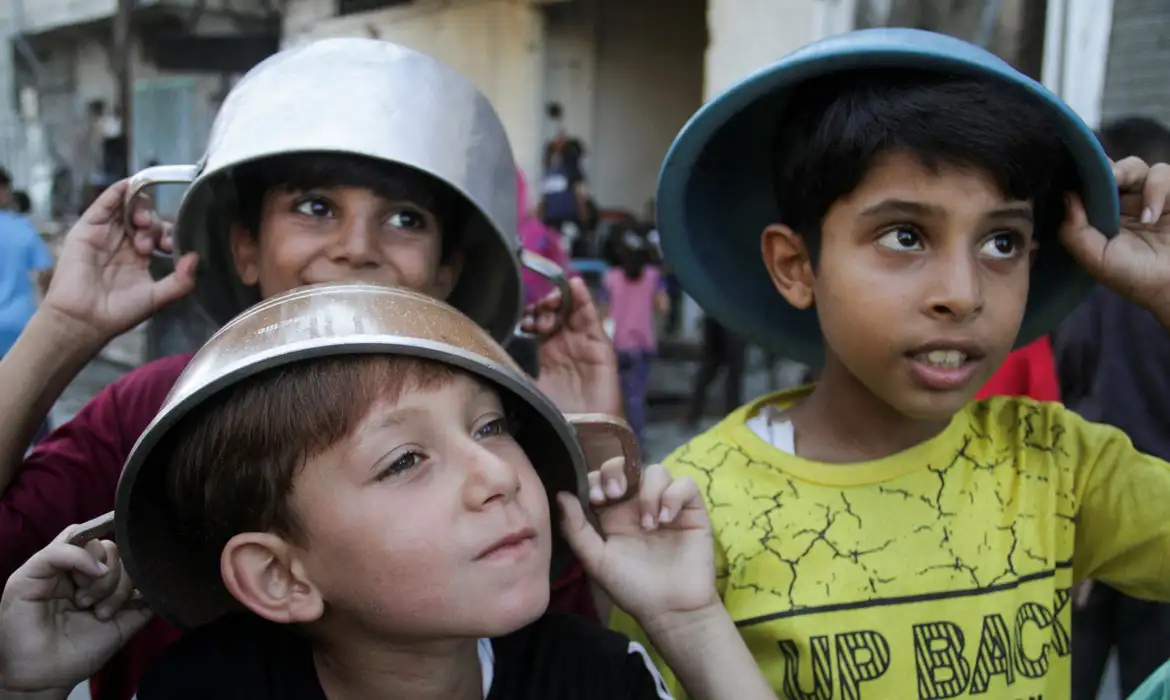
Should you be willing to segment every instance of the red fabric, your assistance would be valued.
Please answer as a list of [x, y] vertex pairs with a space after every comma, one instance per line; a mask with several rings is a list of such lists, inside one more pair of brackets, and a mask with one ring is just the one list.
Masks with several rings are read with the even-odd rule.
[[[156, 415], [171, 388], [192, 357], [188, 354], [160, 359], [136, 369], [106, 387], [69, 422], [55, 430], [24, 460], [24, 466], [0, 501], [0, 576], [5, 581], [23, 562], [71, 524], [83, 522], [113, 510], [118, 479], [123, 465], [136, 441]], [[179, 632], [157, 620], [150, 622], [91, 682], [91, 695], [96, 700], [130, 700], [142, 671], [158, 652], [178, 638]]]
[[[0, 584], [24, 562], [68, 526], [92, 519], [113, 509], [118, 479], [123, 465], [136, 441], [153, 419], [192, 355], [167, 357], [137, 368], [101, 391], [72, 420], [55, 430], [25, 459], [24, 466], [0, 502]], [[145, 669], [183, 633], [157, 618], [149, 623], [90, 681], [93, 700], [131, 700]], [[553, 586], [551, 609], [597, 619], [589, 587], [580, 567], [575, 563]]]
[[1031, 343], [1010, 353], [1000, 368], [975, 396], [976, 400], [995, 396], [1025, 396], [1040, 401], [1060, 401], [1059, 384], [1053, 351], [1050, 338], [1046, 335]]

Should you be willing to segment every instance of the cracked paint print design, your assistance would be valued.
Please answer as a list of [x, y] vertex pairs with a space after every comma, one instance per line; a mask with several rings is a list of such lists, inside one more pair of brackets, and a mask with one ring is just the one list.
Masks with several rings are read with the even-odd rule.
[[[705, 494], [717, 538], [717, 578], [723, 600], [779, 697], [800, 700], [984, 697], [1007, 698], [1067, 698], [1069, 683], [1071, 565], [1077, 508], [1074, 471], [1064, 445], [1063, 409], [1028, 403], [971, 404], [942, 435], [899, 456], [866, 465], [814, 465], [784, 454], [749, 435], [741, 413], [680, 449], [666, 463], [674, 474], [694, 477]], [[846, 484], [852, 472], [865, 475]]]

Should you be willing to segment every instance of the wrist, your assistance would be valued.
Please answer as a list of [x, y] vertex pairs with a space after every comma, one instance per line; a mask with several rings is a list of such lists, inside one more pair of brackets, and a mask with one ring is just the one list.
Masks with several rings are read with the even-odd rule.
[[46, 304], [42, 304], [30, 320], [23, 335], [29, 336], [35, 339], [38, 346], [46, 346], [56, 352], [64, 348], [91, 357], [97, 354], [113, 337], [90, 324], [57, 310]]
[[666, 611], [650, 616], [643, 620], [638, 620], [643, 629], [652, 640], [668, 638], [687, 638], [696, 639], [703, 638], [710, 630], [729, 624], [733, 625], [729, 614], [719, 599], [695, 610], [677, 611]]

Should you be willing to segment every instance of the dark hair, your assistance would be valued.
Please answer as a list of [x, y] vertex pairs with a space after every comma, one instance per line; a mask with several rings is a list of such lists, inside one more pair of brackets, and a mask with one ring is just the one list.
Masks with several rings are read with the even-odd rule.
[[549, 119], [561, 119], [563, 115], [563, 109], [559, 102], [549, 102], [546, 106], [546, 114]]
[[0, 188], [10, 188], [12, 185], [12, 178], [11, 174], [7, 169], [0, 167]]
[[192, 559], [193, 567], [215, 580], [219, 580], [219, 558], [229, 539], [242, 532], [270, 532], [302, 543], [306, 528], [289, 502], [295, 478], [308, 460], [322, 453], [353, 432], [378, 400], [395, 400], [406, 391], [438, 388], [459, 374], [452, 367], [428, 360], [382, 355], [368, 355], [312, 359], [259, 373], [212, 397], [185, 416], [156, 449], [165, 463], [167, 510], [174, 519], [175, 536]]
[[24, 214], [28, 214], [31, 210], [31, 203], [29, 195], [23, 191], [16, 191], [12, 193], [13, 204], [17, 213]]
[[631, 281], [637, 281], [641, 278], [645, 268], [651, 261], [649, 241], [640, 232], [635, 224], [618, 224], [610, 235], [614, 238], [614, 244], [616, 261], [621, 267], [626, 278]]
[[1111, 121], [1103, 126], [1098, 133], [1098, 137], [1108, 156], [1115, 161], [1134, 155], [1149, 163], [1170, 161], [1170, 128], [1155, 119], [1138, 116], [1130, 116]]
[[447, 261], [462, 245], [472, 206], [464, 196], [432, 176], [405, 165], [349, 154], [323, 153], [295, 153], [268, 157], [240, 165], [233, 174], [237, 200], [236, 219], [253, 235], [259, 231], [264, 199], [269, 192], [276, 189], [303, 190], [338, 186], [364, 188], [388, 199], [408, 201], [427, 209], [438, 219], [442, 235], [442, 260]]
[[932, 170], [947, 166], [977, 169], [990, 175], [1007, 198], [1033, 201], [1037, 236], [1054, 235], [1064, 217], [1064, 195], [1077, 184], [1073, 159], [1059, 138], [1058, 115], [1021, 87], [997, 81], [966, 78], [915, 70], [878, 70], [874, 69], [817, 79], [800, 86], [791, 97], [774, 145], [774, 186], [781, 219], [806, 241], [814, 266], [818, 259], [822, 222], [831, 205], [855, 190], [879, 158], [893, 152], [906, 152]]

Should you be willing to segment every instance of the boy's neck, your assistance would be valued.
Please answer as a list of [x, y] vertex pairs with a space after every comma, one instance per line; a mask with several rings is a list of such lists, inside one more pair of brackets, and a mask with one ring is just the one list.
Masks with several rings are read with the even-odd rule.
[[834, 358], [827, 358], [823, 372], [816, 386], [809, 396], [791, 409], [789, 415], [794, 427], [799, 457], [815, 461], [843, 464], [869, 461], [893, 455], [932, 438], [946, 427], [948, 421], [923, 421], [910, 418], [900, 413], [876, 396]]
[[320, 684], [328, 700], [483, 700], [483, 680], [476, 640], [469, 639], [403, 644], [374, 643], [366, 635], [354, 634], [340, 643], [325, 645], [314, 644], [314, 660]]

